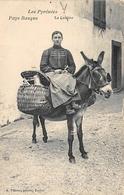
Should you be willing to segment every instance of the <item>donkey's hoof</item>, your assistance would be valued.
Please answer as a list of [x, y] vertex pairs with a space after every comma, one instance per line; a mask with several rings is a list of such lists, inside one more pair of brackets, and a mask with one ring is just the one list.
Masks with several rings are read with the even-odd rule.
[[69, 160], [70, 163], [75, 164], [76, 162], [75, 157], [70, 157]]
[[48, 137], [43, 137], [44, 144], [45, 143], [47, 143]]
[[83, 157], [81, 158], [88, 159], [88, 156], [86, 151], [85, 154], [84, 152], [81, 156]]
[[36, 145], [37, 141], [36, 139], [32, 139], [32, 143], [35, 143]]

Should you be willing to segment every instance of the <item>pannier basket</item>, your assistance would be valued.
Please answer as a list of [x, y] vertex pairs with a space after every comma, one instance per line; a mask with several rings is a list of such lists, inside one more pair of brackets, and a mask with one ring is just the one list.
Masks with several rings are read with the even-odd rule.
[[17, 106], [20, 111], [27, 114], [33, 114], [31, 115], [38, 114], [44, 114], [44, 115], [51, 112], [52, 108], [52, 106], [50, 102], [48, 101], [49, 93], [49, 88], [46, 87], [42, 85], [21, 85], [18, 90], [17, 97]]

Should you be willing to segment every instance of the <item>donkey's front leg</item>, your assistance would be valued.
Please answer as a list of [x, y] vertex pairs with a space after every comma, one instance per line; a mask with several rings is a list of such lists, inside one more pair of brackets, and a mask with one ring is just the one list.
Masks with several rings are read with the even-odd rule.
[[72, 148], [74, 137], [74, 133], [73, 120], [73, 116], [69, 115], [71, 116], [67, 116], [67, 120], [68, 132], [68, 140], [69, 148], [68, 152], [69, 160], [71, 163], [75, 163], [75, 157], [73, 155]]
[[83, 158], [86, 159], [88, 158], [87, 152], [84, 150], [83, 140], [83, 136], [82, 127], [83, 116], [79, 116], [75, 121], [77, 129], [77, 133], [79, 141], [79, 149], [81, 153]]
[[32, 139], [32, 143], [36, 143], [37, 142], [36, 137], [36, 126], [38, 125], [39, 127], [38, 117], [39, 116], [35, 115], [33, 117], [33, 130]]
[[45, 119], [41, 117], [43, 116], [39, 116], [40, 121], [41, 123], [43, 134], [43, 140], [46, 144], [48, 139], [47, 132], [45, 126]]

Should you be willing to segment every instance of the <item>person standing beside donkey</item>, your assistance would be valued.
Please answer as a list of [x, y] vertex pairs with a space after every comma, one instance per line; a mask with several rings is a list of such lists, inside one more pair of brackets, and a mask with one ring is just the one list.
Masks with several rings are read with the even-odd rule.
[[[75, 63], [72, 56], [71, 52], [69, 50], [65, 49], [61, 46], [61, 43], [63, 39], [63, 34], [59, 31], [54, 31], [52, 34], [53, 47], [51, 47], [48, 49], [43, 51], [40, 64], [40, 70], [46, 74], [49, 78], [51, 80], [50, 85], [51, 96], [53, 107], [55, 108], [71, 100], [77, 93], [75, 89], [76, 83], [76, 79], [73, 78], [73, 74], [74, 74], [76, 68]], [[70, 101], [72, 102], [67, 105], [66, 106], [66, 113], [67, 115], [74, 114], [76, 110], [80, 109], [82, 107], [76, 103], [74, 102], [76, 101]]]

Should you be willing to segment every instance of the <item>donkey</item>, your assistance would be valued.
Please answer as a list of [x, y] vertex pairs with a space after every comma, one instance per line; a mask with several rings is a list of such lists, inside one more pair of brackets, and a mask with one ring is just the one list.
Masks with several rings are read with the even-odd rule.
[[38, 142], [36, 140], [36, 127], [39, 123], [39, 119], [41, 124], [43, 133], [43, 141], [46, 143], [48, 139], [47, 132], [45, 126], [45, 119], [54, 121], [58, 121], [67, 120], [68, 133], [68, 137], [69, 151], [68, 149], [69, 162], [74, 163], [75, 163], [75, 157], [74, 157], [72, 149], [74, 137], [74, 123], [76, 124], [78, 140], [79, 140], [79, 149], [81, 153], [82, 158], [87, 159], [88, 157], [87, 153], [84, 148], [83, 142], [83, 138], [82, 125], [84, 112], [85, 112], [88, 106], [90, 106], [95, 103], [96, 99], [96, 94], [98, 94], [102, 95], [106, 98], [109, 98], [112, 92], [112, 89], [110, 84], [111, 80], [111, 77], [109, 73], [106, 73], [105, 69], [101, 66], [104, 56], [104, 51], [101, 52], [98, 57], [97, 61], [92, 60], [94, 59], [89, 59], [81, 50], [81, 55], [83, 56], [85, 63], [85, 65], [80, 68], [74, 75], [74, 77], [76, 80], [76, 87], [78, 92], [79, 92], [81, 99], [81, 101], [77, 102], [81, 105], [81, 109], [77, 110], [75, 114], [71, 115], [66, 115], [65, 109], [65, 105], [62, 105], [53, 110], [52, 113], [46, 115], [44, 114], [35, 114], [33, 118], [33, 129], [32, 142], [34, 143]]

